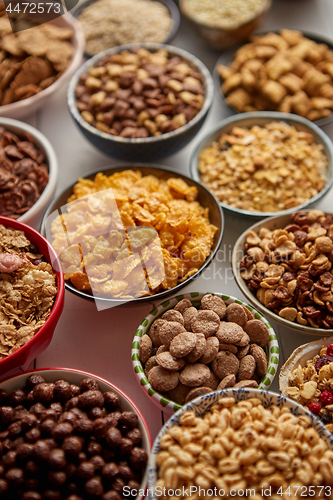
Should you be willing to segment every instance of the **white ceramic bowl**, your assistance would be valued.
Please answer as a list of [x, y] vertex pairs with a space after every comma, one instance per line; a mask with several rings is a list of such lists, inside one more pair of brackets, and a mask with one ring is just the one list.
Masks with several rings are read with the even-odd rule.
[[241, 276], [240, 267], [240, 262], [244, 255], [244, 246], [246, 242], [246, 236], [249, 231], [253, 231], [258, 234], [260, 229], [264, 227], [270, 230], [280, 229], [290, 224], [290, 215], [285, 215], [268, 218], [256, 223], [243, 232], [236, 242], [234, 246], [232, 257], [232, 268], [235, 279], [241, 291], [246, 297], [262, 314], [286, 327], [295, 329], [307, 334], [316, 335], [332, 335], [332, 329], [316, 328], [294, 322], [281, 317], [263, 305], [249, 289], [247, 285], [247, 281]]
[[254, 212], [234, 207], [222, 201], [219, 202], [222, 207], [234, 213], [259, 218], [289, 214], [306, 207], [318, 201], [331, 187], [333, 183], [333, 147], [331, 139], [317, 125], [306, 119], [296, 115], [292, 114], [269, 111], [267, 112], [254, 112], [237, 114], [223, 120], [216, 125], [200, 142], [193, 151], [190, 161], [190, 169], [192, 178], [198, 182], [202, 182], [199, 173], [199, 156], [201, 152], [212, 144], [212, 142], [218, 140], [222, 133], [228, 133], [235, 127], [242, 127], [249, 128], [255, 125], [263, 126], [273, 121], [283, 121], [289, 125], [294, 126], [297, 130], [311, 133], [314, 137], [314, 141], [322, 145], [327, 158], [326, 183], [323, 189], [313, 197], [296, 207], [276, 212]]
[[[210, 408], [222, 398], [227, 397], [233, 397], [238, 402], [252, 398], [256, 398], [260, 399], [264, 407], [268, 407], [272, 405], [280, 407], [287, 407], [295, 416], [306, 416], [311, 418], [313, 428], [317, 431], [319, 435], [325, 442], [330, 450], [333, 450], [333, 436], [315, 416], [303, 407], [290, 399], [284, 397], [270, 391], [254, 389], [228, 389], [219, 391], [202, 396], [187, 404], [170, 418], [160, 431], [154, 442], [148, 465], [148, 487], [151, 494], [151, 498], [155, 500], [158, 496], [159, 489], [156, 488], [158, 476], [158, 468], [156, 462], [157, 455], [160, 451], [160, 446], [161, 438], [173, 427], [179, 425], [181, 416], [187, 411], [192, 410], [197, 417], [204, 415]], [[267, 498], [271, 498], [267, 489]], [[208, 489], [207, 492], [213, 492], [213, 489]], [[244, 498], [238, 496], [234, 498]]]
[[18, 218], [18, 221], [26, 224], [38, 230], [43, 216], [43, 215], [47, 207], [50, 203], [54, 195], [56, 188], [58, 177], [58, 161], [53, 147], [47, 138], [35, 128], [23, 122], [7, 118], [0, 117], [0, 126], [16, 134], [19, 134], [25, 132], [32, 136], [36, 145], [41, 151], [45, 158], [45, 162], [49, 170], [49, 180], [45, 188], [40, 197], [37, 201], [28, 211]]
[[63, 15], [50, 22], [56, 26], [73, 30], [72, 43], [74, 50], [74, 55], [69, 65], [62, 75], [53, 83], [48, 87], [37, 94], [24, 100], [5, 105], [0, 107], [0, 117], [6, 117], [20, 119], [34, 112], [40, 107], [47, 102], [48, 97], [59, 89], [75, 72], [82, 62], [84, 47], [84, 36], [81, 28], [77, 20], [68, 13]]
[[[142, 435], [142, 446], [149, 456], [152, 443], [150, 432], [147, 424], [140, 411], [127, 395], [110, 382], [98, 376], [79, 370], [64, 368], [45, 368], [47, 369], [42, 369], [30, 371], [6, 380], [0, 384], [0, 390], [3, 389], [9, 392], [23, 388], [28, 377], [32, 373], [40, 375], [44, 378], [46, 382], [54, 382], [58, 380], [64, 380], [72, 384], [79, 385], [82, 380], [88, 377], [95, 379], [98, 383], [101, 392], [113, 391], [118, 395], [120, 402], [120, 407], [122, 411], [134, 411], [139, 417], [138, 427]], [[141, 482], [139, 491], [145, 490], [147, 483], [147, 468]], [[141, 499], [143, 495], [138, 494], [135, 500]]]
[[[202, 297], [207, 293], [197, 292], [191, 292], [186, 294], [180, 295], [165, 301], [150, 312], [141, 322], [135, 334], [132, 345], [132, 353], [131, 353], [134, 372], [137, 380], [143, 390], [161, 410], [171, 413], [183, 407], [156, 391], [149, 382], [146, 376], [140, 357], [139, 351], [141, 339], [144, 334], [149, 334], [149, 330], [153, 322], [161, 316], [168, 310], [174, 308], [177, 303], [184, 298], [189, 299], [194, 307], [199, 307]], [[264, 316], [241, 300], [222, 293], [211, 293], [214, 295], [221, 297], [226, 304], [237, 303], [246, 306], [254, 315], [254, 319], [259, 319], [265, 324], [269, 331], [269, 342], [264, 348], [267, 358], [268, 365], [266, 373], [259, 385], [259, 389], [267, 390], [274, 378], [276, 373], [279, 361], [279, 347], [277, 338], [272, 327]]]

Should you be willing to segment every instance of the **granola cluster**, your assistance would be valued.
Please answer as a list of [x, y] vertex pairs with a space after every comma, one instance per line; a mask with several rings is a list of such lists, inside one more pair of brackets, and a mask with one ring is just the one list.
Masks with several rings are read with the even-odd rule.
[[57, 291], [55, 275], [50, 264], [44, 261], [43, 255], [39, 253], [38, 248], [28, 240], [23, 232], [0, 225], [0, 360], [13, 353], [30, 340], [44, 324], [51, 311]]
[[199, 160], [199, 169], [201, 180], [206, 187], [222, 202], [233, 207], [254, 212], [274, 212], [298, 206], [310, 199], [323, 189], [326, 183], [327, 158], [322, 145], [315, 142], [312, 134], [304, 131], [298, 131], [295, 127], [283, 122], [272, 121], [264, 126], [255, 125], [250, 128], [234, 127], [230, 133], [222, 133], [221, 137], [200, 153]]
[[287, 395], [299, 403], [305, 406], [322, 420], [330, 432], [333, 432], [333, 343], [328, 346], [321, 348], [320, 353], [313, 358], [307, 361], [304, 367], [300, 365], [292, 371], [289, 377], [289, 386], [286, 390]]

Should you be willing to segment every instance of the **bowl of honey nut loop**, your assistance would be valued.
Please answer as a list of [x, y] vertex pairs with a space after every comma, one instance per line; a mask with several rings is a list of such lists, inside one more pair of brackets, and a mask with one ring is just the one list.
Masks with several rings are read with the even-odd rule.
[[331, 335], [333, 328], [333, 215], [317, 210], [297, 211], [292, 215], [272, 217], [253, 225], [241, 235], [235, 244], [232, 257], [233, 272], [237, 283], [242, 292], [255, 307], [269, 318], [280, 323], [285, 327], [292, 328], [314, 335]]
[[84, 46], [84, 36], [77, 20], [68, 13], [48, 22], [35, 27], [30, 21], [19, 15], [16, 20], [15, 29], [22, 31], [13, 32], [5, 11], [0, 11], [0, 42], [3, 54], [0, 65], [0, 72], [2, 76], [0, 98], [0, 115], [12, 118], [22, 118], [33, 112], [46, 103], [47, 99], [63, 85], [73, 74], [81, 64]]
[[298, 403], [273, 392], [255, 389], [235, 389], [231, 388], [204, 395], [189, 403], [172, 416], [163, 427], [154, 442], [148, 465], [148, 487], [153, 499], [158, 498], [160, 491], [167, 492], [163, 495], [168, 499], [174, 498], [171, 491], [179, 491], [179, 499], [185, 499], [191, 487], [191, 495], [203, 495], [210, 496], [215, 491], [219, 497], [229, 496], [242, 499], [250, 490], [252, 499], [259, 500], [266, 497], [277, 498], [286, 491], [298, 499], [302, 498], [300, 492], [322, 498], [321, 491], [330, 496], [333, 484], [333, 437], [320, 420]]
[[125, 160], [145, 161], [172, 155], [191, 141], [203, 124], [213, 101], [213, 81], [209, 71], [201, 61], [189, 53], [176, 47], [155, 43], [141, 43], [124, 45], [107, 50], [89, 59], [73, 76], [68, 89], [68, 105], [73, 118], [82, 133], [96, 148], [108, 155]]
[[256, 111], [277, 111], [297, 114], [315, 122], [319, 125], [324, 125], [332, 121], [333, 103], [333, 41], [320, 35], [292, 30], [283, 29], [278, 32], [271, 32], [252, 36], [249, 43], [242, 45], [238, 45], [224, 53], [217, 62], [214, 72], [216, 84], [223, 101], [236, 113]]
[[184, 175], [159, 165], [127, 164], [92, 173], [67, 189], [54, 200], [47, 210], [42, 223], [42, 231], [59, 255], [64, 270], [67, 289], [83, 298], [96, 301], [98, 306], [111, 307], [123, 302], [159, 300], [179, 290], [202, 272], [212, 261], [221, 243], [224, 227], [224, 217], [218, 203], [207, 189]]
[[64, 302], [64, 279], [60, 262], [51, 245], [36, 231], [30, 227], [15, 220], [0, 216], [0, 362], [0, 377], [9, 376], [27, 368], [33, 359], [47, 348], [51, 340], [56, 326], [62, 311]]
[[264, 21], [269, 10], [272, 4], [272, 0], [226, 0], [222, 2], [218, 0], [180, 0], [179, 5], [181, 12], [187, 19], [206, 44], [215, 49], [224, 49], [237, 43], [246, 40], [252, 32], [258, 29]]
[[147, 482], [147, 463], [152, 441], [147, 423], [139, 410], [127, 395], [112, 383], [97, 376], [80, 370], [64, 368], [48, 368], [30, 371], [0, 383], [0, 398], [1, 442], [3, 450], [0, 459], [0, 464], [4, 472], [0, 477], [1, 498], [7, 499], [24, 500], [28, 498], [68, 500], [82, 499], [119, 500], [127, 496], [136, 500], [144, 499]]
[[323, 422], [328, 430], [333, 434], [333, 337], [327, 337], [300, 346], [296, 348], [281, 368], [279, 376], [279, 388], [283, 396], [288, 397], [303, 405]]
[[55, 192], [58, 176], [58, 163], [54, 149], [46, 137], [35, 128], [23, 122], [7, 118], [0, 117], [0, 216], [12, 218], [36, 228], [40, 226], [41, 219]]
[[85, 0], [74, 10], [73, 14], [79, 21], [85, 36], [85, 54], [90, 57], [110, 48], [130, 43], [152, 42], [163, 43], [168, 43], [175, 37], [180, 25], [180, 12], [173, 0], [124, 0], [120, 3], [116, 0]]
[[154, 308], [141, 322], [135, 334], [132, 345], [132, 362], [136, 378], [143, 390], [163, 411], [174, 412], [181, 408], [186, 403], [204, 394], [210, 395], [213, 391], [229, 388], [256, 388], [267, 390], [275, 376], [279, 361], [279, 346], [274, 330], [264, 316], [241, 300], [221, 293], [192, 292], [171, 298]]
[[246, 113], [232, 116], [217, 124], [202, 140], [193, 151], [190, 162], [191, 176], [212, 192], [219, 201], [222, 207], [236, 214], [259, 217], [288, 214], [312, 204], [321, 198], [333, 185], [333, 147], [330, 138], [317, 126], [308, 120], [295, 115], [270, 111]]

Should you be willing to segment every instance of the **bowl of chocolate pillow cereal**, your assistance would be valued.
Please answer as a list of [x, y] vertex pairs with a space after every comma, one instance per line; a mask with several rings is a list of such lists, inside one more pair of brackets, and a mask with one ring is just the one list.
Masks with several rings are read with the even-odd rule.
[[150, 432], [144, 418], [131, 400], [119, 389], [110, 382], [85, 372], [66, 368], [50, 368], [39, 370], [34, 370], [9, 379], [0, 384], [0, 418], [2, 434], [1, 439], [2, 450], [0, 465], [4, 473], [0, 478], [0, 498], [23, 500], [28, 498], [59, 499], [88, 499], [119, 500], [127, 495], [138, 500], [144, 497], [147, 481], [146, 471], [151, 442]]
[[159, 43], [141, 43], [118, 46], [100, 53], [90, 59], [74, 74], [68, 89], [68, 106], [74, 120], [82, 133], [97, 149], [113, 157], [125, 160], [144, 161], [158, 159], [174, 154], [192, 140], [203, 124], [211, 106], [213, 98], [213, 80], [207, 68], [198, 58], [179, 48]]

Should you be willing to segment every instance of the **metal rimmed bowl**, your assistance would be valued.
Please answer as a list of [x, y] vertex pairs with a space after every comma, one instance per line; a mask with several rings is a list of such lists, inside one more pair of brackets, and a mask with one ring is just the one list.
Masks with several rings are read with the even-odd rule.
[[[0, 383], [0, 389], [10, 393], [14, 391], [23, 389], [29, 376], [33, 374], [43, 377], [46, 383], [54, 383], [59, 380], [64, 381], [72, 385], [80, 386], [81, 381], [88, 378], [97, 382], [99, 389], [102, 393], [109, 392], [113, 392], [118, 396], [120, 409], [123, 412], [134, 412], [138, 418], [137, 426], [142, 436], [140, 447], [144, 449], [149, 456], [152, 443], [150, 431], [148, 426], [141, 412], [130, 398], [120, 389], [111, 382], [93, 374], [80, 370], [69, 368], [48, 368], [29, 371], [15, 377], [10, 378]], [[147, 485], [147, 466], [140, 474], [140, 484], [135, 495], [131, 496], [134, 500], [143, 500]], [[117, 452], [114, 458], [105, 456], [105, 463], [109, 463], [120, 462], [121, 458]], [[55, 495], [59, 490], [59, 486], [52, 482], [48, 481], [49, 488]], [[43, 467], [43, 474], [47, 474], [49, 470], [55, 469], [45, 461], [45, 470]], [[91, 436], [94, 433], [85, 432], [85, 436], [93, 441], [97, 444], [96, 437]], [[110, 448], [103, 439], [100, 454], [103, 448], [109, 452]], [[45, 408], [39, 403], [42, 409], [48, 409], [50, 403], [44, 401]], [[95, 475], [100, 477], [101, 470], [96, 469]], [[81, 493], [85, 499], [91, 496], [84, 493], [84, 491]], [[41, 439], [46, 438], [49, 434], [42, 433]], [[62, 444], [59, 438], [57, 444], [53, 445], [60, 447]], [[72, 463], [77, 461], [73, 458], [68, 460]], [[127, 454], [124, 458], [129, 462], [130, 460]], [[23, 442], [24, 430], [20, 438]], [[62, 400], [60, 404], [65, 405], [66, 401]], [[94, 498], [101, 498], [101, 494], [96, 497], [94, 494]], [[66, 498], [57, 496], [53, 498]], [[83, 478], [83, 483], [88, 480]], [[58, 464], [57, 469], [62, 468]], [[79, 434], [74, 430], [75, 435]], [[109, 414], [112, 415], [112, 409]], [[88, 457], [92, 455], [87, 453]], [[36, 417], [34, 425], [37, 421]], [[70, 453], [69, 456], [74, 456]], [[37, 414], [41, 417], [41, 414]]]
[[[226, 98], [221, 89], [223, 81], [217, 69], [218, 65], [230, 66], [234, 59], [236, 53], [245, 43], [234, 43], [236, 44], [223, 52], [223, 53], [217, 61], [213, 71], [213, 76], [215, 87], [218, 97], [222, 104], [229, 108], [232, 112], [237, 114], [241, 113], [227, 102]], [[330, 50], [333, 50], [333, 40], [322, 35], [315, 33], [305, 31], [301, 31], [303, 36], [319, 44], [326, 44]], [[331, 115], [312, 122], [321, 127], [330, 123], [333, 121], [333, 111]], [[254, 36], [262, 36], [271, 33], [279, 34], [279, 30], [271, 30], [268, 32], [255, 33]]]
[[[165, 180], [171, 177], [177, 177], [183, 180], [191, 186], [195, 186], [198, 190], [198, 196], [197, 200], [203, 207], [208, 208], [210, 222], [217, 227], [212, 248], [208, 257], [197, 273], [191, 276], [186, 280], [170, 290], [166, 290], [155, 295], [132, 299], [133, 303], [160, 300], [169, 295], [175, 293], [188, 284], [192, 280], [196, 278], [212, 261], [221, 243], [224, 229], [224, 215], [218, 203], [211, 193], [203, 186], [184, 175], [174, 170], [157, 165], [129, 164], [117, 166], [103, 170], [96, 171], [84, 177], [87, 179], [94, 179], [97, 173], [101, 172], [105, 175], [110, 175], [130, 169], [141, 172], [143, 176], [148, 175], [152, 175]], [[74, 183], [60, 194], [51, 204], [48, 208], [44, 216], [41, 227], [42, 234], [48, 234], [47, 238], [51, 241], [50, 232], [46, 232], [48, 227], [47, 220], [52, 220], [57, 216], [60, 208], [66, 205], [68, 198], [72, 195]], [[68, 290], [85, 299], [97, 301], [101, 306], [108, 307], [124, 303], [124, 300], [118, 299], [105, 298], [95, 297], [87, 292], [77, 290], [70, 282], [66, 281], [65, 285]]]
[[290, 321], [280, 316], [264, 306], [250, 290], [247, 285], [247, 281], [241, 276], [240, 265], [242, 259], [244, 255], [244, 246], [246, 242], [247, 232], [252, 231], [258, 234], [261, 228], [266, 228], [269, 230], [281, 229], [287, 226], [291, 220], [290, 215], [272, 217], [256, 223], [243, 232], [236, 242], [234, 246], [232, 257], [232, 267], [234, 276], [237, 284], [241, 291], [253, 306], [270, 319], [280, 323], [282, 326], [300, 331], [312, 335], [331, 336], [333, 329], [316, 328], [306, 325], [302, 325], [294, 321]]
[[[162, 4], [167, 8], [172, 21], [172, 24], [169, 32], [167, 35], [166, 39], [161, 41], [161, 43], [169, 44], [176, 35], [178, 31], [180, 26], [180, 22], [181, 18], [179, 10], [176, 4], [173, 0], [153, 0]], [[80, 4], [72, 13], [75, 18], [80, 22], [79, 17], [87, 7], [99, 0], [85, 0], [84, 2], [80, 2]], [[93, 56], [85, 50], [84, 55], [89, 58]], [[140, 40], [143, 42], [146, 40]]]
[[[144, 392], [160, 409], [169, 413], [179, 410], [183, 406], [170, 400], [167, 396], [156, 391], [149, 382], [142, 363], [139, 352], [141, 339], [144, 334], [149, 334], [150, 328], [154, 321], [160, 317], [168, 310], [173, 309], [178, 302], [184, 299], [189, 299], [194, 307], [200, 307], [201, 299], [207, 292], [192, 292], [174, 297], [160, 304], [149, 313], [140, 323], [133, 339], [131, 356], [134, 372], [137, 380]], [[269, 342], [264, 348], [267, 359], [267, 370], [259, 385], [259, 389], [267, 390], [273, 381], [276, 373], [279, 361], [279, 345], [274, 330], [265, 317], [253, 308], [241, 300], [226, 294], [220, 293], [210, 293], [219, 297], [228, 305], [233, 303], [242, 304], [251, 311], [255, 319], [261, 320], [269, 330]]]
[[281, 121], [295, 127], [297, 130], [311, 133], [314, 137], [315, 142], [322, 145], [327, 158], [326, 183], [323, 189], [313, 197], [305, 202], [293, 208], [275, 212], [254, 212], [234, 207], [225, 203], [220, 200], [220, 205], [225, 209], [237, 214], [260, 218], [272, 216], [280, 216], [292, 213], [313, 204], [321, 198], [331, 187], [333, 183], [333, 147], [331, 139], [316, 125], [310, 121], [306, 119], [293, 114], [283, 113], [270, 111], [268, 112], [255, 112], [238, 114], [225, 119], [216, 125], [201, 141], [196, 147], [192, 154], [190, 161], [190, 169], [192, 178], [198, 182], [201, 182], [199, 171], [199, 159], [200, 153], [214, 142], [218, 140], [222, 133], [229, 133], [235, 127], [242, 127], [249, 128], [255, 125], [263, 126], [273, 121]]
[[[100, 53], [90, 59], [80, 67], [71, 80], [68, 88], [67, 99], [70, 112], [76, 124], [85, 137], [100, 151], [110, 156], [128, 161], [151, 161], [172, 155], [187, 145], [199, 131], [205, 120], [213, 101], [214, 89], [213, 80], [210, 73], [204, 64], [197, 58], [188, 52], [173, 46], [155, 43], [143, 43], [141, 44], [131, 44], [119, 46]], [[116, 54], [126, 50], [144, 48], [155, 53], [159, 49], [167, 50], [168, 54], [178, 56], [185, 61], [198, 72], [202, 74], [205, 93], [205, 99], [202, 107], [195, 117], [184, 125], [173, 131], [156, 136], [152, 136], [145, 138], [129, 138], [121, 137], [102, 132], [85, 121], [77, 108], [75, 90], [80, 78], [84, 74], [92, 67], [98, 65], [99, 61], [110, 55]]]
[[[293, 415], [298, 416], [305, 416], [310, 419], [311, 423], [310, 429], [313, 428], [317, 431], [319, 436], [324, 440], [329, 450], [333, 450], [333, 436], [316, 417], [300, 405], [287, 398], [279, 395], [274, 392], [254, 389], [228, 389], [216, 392], [202, 396], [187, 404], [170, 418], [160, 431], [154, 442], [148, 465], [148, 486], [149, 490], [152, 494], [152, 500], [158, 498], [158, 492], [163, 490], [164, 482], [158, 480], [158, 474], [159, 468], [157, 462], [157, 456], [161, 449], [161, 440], [172, 428], [180, 425], [185, 412], [193, 411], [196, 417], [202, 417], [205, 413], [209, 412], [210, 408], [217, 403], [222, 398], [234, 398], [236, 403], [253, 398], [259, 399], [262, 405], [266, 408], [273, 405], [279, 408], [288, 408]], [[215, 482], [209, 480], [205, 483], [207, 489], [202, 488], [201, 490], [206, 491], [208, 495], [213, 495]], [[197, 461], [197, 456], [194, 456], [192, 464], [200, 467], [195, 471], [199, 478], [206, 478], [204, 474], [200, 475], [202, 468]], [[237, 488], [241, 492], [238, 498], [242, 498], [244, 494], [246, 486], [243, 486], [244, 482], [240, 480], [237, 484]], [[201, 428], [193, 443], [200, 442], [202, 436], [206, 439], [207, 434], [203, 434]], [[221, 486], [220, 493], [217, 486], [215, 489], [220, 497], [227, 496], [230, 486], [226, 492]], [[235, 447], [233, 443], [223, 459], [227, 460]], [[230, 492], [230, 496], [236, 495], [237, 491], [231, 488]], [[261, 497], [261, 487], [258, 486], [258, 492], [255, 496]], [[211, 474], [213, 469], [211, 464], [206, 474]], [[267, 488], [267, 494], [270, 498], [272, 489]], [[181, 433], [174, 432], [173, 435], [179, 438]], [[186, 498], [185, 494], [182, 496], [182, 489], [179, 489], [181, 498]], [[199, 490], [192, 488], [192, 495]], [[213, 435], [221, 437], [220, 432]], [[269, 481], [270, 477], [266, 474], [265, 478]], [[239, 467], [239, 461], [235, 458], [235, 461]], [[230, 438], [224, 438], [232, 440], [232, 433]], [[179, 447], [177, 440], [175, 446]], [[212, 437], [214, 443], [216, 438]], [[233, 478], [234, 475], [227, 476]], [[218, 475], [219, 480], [222, 475]], [[189, 442], [190, 446], [193, 442]], [[255, 486], [251, 484], [251, 488]], [[254, 490], [249, 490], [255, 493]], [[240, 473], [235, 473], [241, 475]]]

